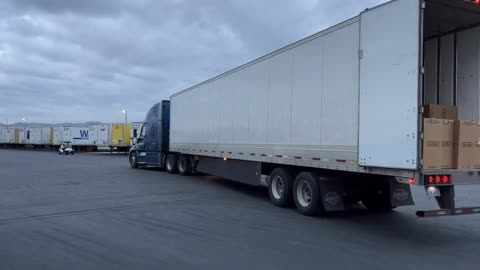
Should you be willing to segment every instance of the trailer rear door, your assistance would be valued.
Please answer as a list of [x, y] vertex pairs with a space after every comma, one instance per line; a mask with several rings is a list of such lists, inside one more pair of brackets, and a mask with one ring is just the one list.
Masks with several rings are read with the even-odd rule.
[[420, 70], [421, 38], [421, 5], [419, 0], [397, 0], [363, 12], [360, 18], [360, 76], [359, 119], [359, 165], [364, 166], [381, 167], [405, 169], [416, 169], [418, 165], [418, 138]]

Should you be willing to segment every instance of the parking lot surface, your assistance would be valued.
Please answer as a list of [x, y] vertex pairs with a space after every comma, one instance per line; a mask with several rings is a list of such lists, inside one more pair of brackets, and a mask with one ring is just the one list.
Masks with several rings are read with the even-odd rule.
[[[198, 176], [184, 177], [155, 170], [136, 170], [129, 168], [126, 156], [99, 154], [78, 154], [74, 156], [62, 156], [48, 152], [0, 150], [0, 269], [251, 269], [436, 269], [478, 269], [478, 258], [480, 243], [480, 215], [422, 219], [415, 217], [416, 208], [427, 209], [436, 207], [434, 202], [427, 199], [421, 187], [413, 189], [417, 206], [400, 208], [388, 214], [371, 214], [360, 205], [349, 211], [325, 217], [303, 217], [293, 209], [278, 209], [269, 202], [267, 190], [235, 183], [214, 176]], [[456, 192], [459, 206], [480, 205], [480, 188], [476, 186], [458, 187]]]

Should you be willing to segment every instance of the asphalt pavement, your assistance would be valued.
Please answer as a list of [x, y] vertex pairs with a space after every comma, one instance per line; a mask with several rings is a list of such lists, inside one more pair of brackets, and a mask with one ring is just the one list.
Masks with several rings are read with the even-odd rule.
[[[400, 270], [478, 269], [480, 242], [480, 215], [422, 219], [415, 216], [415, 210], [436, 208], [434, 202], [427, 199], [422, 188], [414, 188], [414, 195], [417, 206], [399, 208], [388, 214], [372, 214], [359, 205], [352, 210], [327, 217], [304, 217], [292, 209], [280, 209], [270, 204], [267, 189], [247, 186], [211, 176], [197, 176], [185, 177], [154, 170], [137, 170], [129, 168], [127, 156], [99, 154], [78, 154], [74, 156], [62, 156], [48, 152], [0, 150], [0, 269], [62, 269], [239, 269], [343, 269], [370, 270], [379, 269]], [[457, 187], [458, 206], [480, 206], [480, 186]]]

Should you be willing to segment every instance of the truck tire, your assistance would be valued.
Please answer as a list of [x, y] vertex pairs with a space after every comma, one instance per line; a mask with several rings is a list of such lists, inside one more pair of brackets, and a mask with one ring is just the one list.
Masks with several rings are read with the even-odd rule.
[[288, 170], [283, 168], [275, 168], [271, 173], [269, 179], [269, 194], [271, 202], [275, 205], [279, 207], [288, 207], [291, 203], [292, 199], [292, 195], [293, 185], [294, 180]]
[[311, 216], [319, 214], [324, 212], [323, 202], [321, 198], [320, 187], [317, 174], [313, 172], [301, 172], [296, 178], [293, 187], [293, 196], [295, 205], [298, 211], [302, 214], [307, 216]]
[[193, 163], [191, 157], [186, 155], [180, 155], [178, 158], [177, 165], [179, 174], [182, 175], [187, 176], [192, 174], [193, 172]]
[[130, 154], [129, 160], [131, 168], [135, 168], [134, 169], [138, 168], [137, 158], [137, 154], [134, 152]]
[[166, 157], [165, 164], [165, 168], [168, 173], [172, 174], [177, 173], [178, 170], [177, 163], [178, 156], [175, 154], [170, 154]]

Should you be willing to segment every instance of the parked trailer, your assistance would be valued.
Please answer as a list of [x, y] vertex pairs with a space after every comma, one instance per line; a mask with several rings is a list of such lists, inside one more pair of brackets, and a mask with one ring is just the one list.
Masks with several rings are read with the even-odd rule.
[[26, 144], [26, 136], [27, 138], [26, 130], [25, 128], [15, 128], [15, 144]]
[[37, 145], [41, 143], [42, 129], [40, 128], [27, 128], [26, 131], [26, 144], [33, 145]]
[[52, 135], [51, 145], [57, 147], [55, 146], [59, 146], [64, 142], [71, 142], [76, 151], [89, 151], [96, 150], [98, 145], [98, 125], [71, 125], [73, 126], [55, 127], [51, 129]]
[[96, 138], [95, 145], [97, 145], [99, 147], [108, 147], [109, 145], [109, 125], [96, 125], [97, 136]]
[[133, 143], [133, 139], [140, 131], [142, 124], [141, 122], [133, 122], [126, 125], [122, 124], [101, 124], [97, 125], [73, 124], [68, 126], [46, 127], [34, 127], [20, 128], [16, 127], [0, 128], [0, 144], [5, 145], [10, 145], [21, 148], [33, 146], [35, 148], [52, 148], [56, 149], [62, 142], [67, 141], [71, 142], [77, 150], [85, 150], [89, 151], [98, 149], [98, 147], [119, 147], [123, 150], [127, 151]]
[[[395, 207], [414, 204], [409, 185], [425, 186], [436, 198], [441, 210], [419, 211], [418, 216], [435, 216], [480, 213], [480, 208], [455, 208], [454, 185], [480, 184], [480, 171], [473, 169], [427, 170], [422, 167], [422, 106], [428, 102], [458, 105], [461, 114], [475, 120], [480, 117], [479, 58], [478, 43], [480, 39], [480, 6], [472, 2], [460, 0], [395, 0], [364, 11], [360, 15], [235, 69], [173, 95], [170, 101], [164, 101], [156, 105], [148, 112], [136, 145], [130, 149], [130, 166], [164, 167], [168, 172], [187, 175], [196, 171], [211, 174], [254, 185], [268, 184], [271, 201], [282, 208], [293, 201], [301, 214], [310, 215], [320, 212], [343, 210], [346, 203], [362, 201], [367, 208], [375, 210], [389, 210]], [[431, 40], [436, 40], [442, 49], [432, 52]], [[437, 65], [429, 63], [429, 57], [436, 54]], [[436, 66], [440, 72], [430, 72], [431, 66]], [[429, 181], [436, 178], [449, 181]]]
[[42, 127], [41, 130], [41, 136], [39, 145], [40, 144], [46, 146], [50, 145], [51, 139], [53, 134], [52, 129], [51, 127]]
[[131, 147], [132, 143], [132, 131], [135, 131], [134, 130], [131, 123], [127, 123], [129, 124], [112, 124], [110, 128], [110, 144], [109, 146], [112, 151], [115, 149], [118, 151], [123, 151], [127, 152], [130, 147]]
[[0, 143], [3, 144], [13, 144], [15, 140], [15, 129], [11, 128], [1, 128], [0, 131]]

